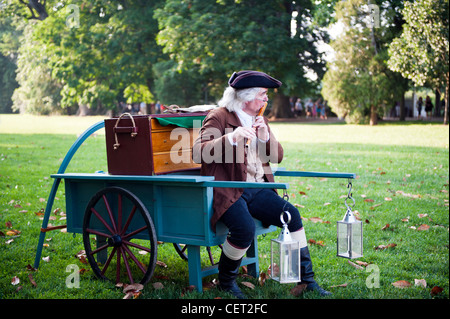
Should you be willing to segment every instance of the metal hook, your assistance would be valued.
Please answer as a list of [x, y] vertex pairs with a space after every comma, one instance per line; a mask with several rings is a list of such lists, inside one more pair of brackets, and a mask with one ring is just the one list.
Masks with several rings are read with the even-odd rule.
[[355, 206], [355, 200], [352, 196], [352, 184], [350, 180], [348, 182], [347, 188], [349, 188], [349, 191], [347, 197], [344, 202], [346, 206], [349, 209], [350, 208], [348, 204], [347, 203], [347, 199], [352, 199], [353, 201], [353, 206]]

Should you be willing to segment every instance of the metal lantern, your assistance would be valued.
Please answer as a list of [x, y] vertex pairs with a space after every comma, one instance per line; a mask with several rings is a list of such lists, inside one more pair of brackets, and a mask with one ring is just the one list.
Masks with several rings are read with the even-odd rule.
[[[346, 214], [342, 220], [337, 222], [337, 256], [351, 259], [358, 258], [363, 256], [363, 237], [362, 222], [357, 220], [354, 215], [350, 206], [348, 206], [346, 202], [348, 198], [354, 200], [351, 196], [350, 191], [346, 201], [345, 199], [345, 204], [347, 208]], [[351, 192], [351, 183], [349, 183], [350, 190]]]
[[[300, 275], [300, 242], [296, 240], [293, 240], [287, 226], [291, 219], [291, 216], [288, 211], [284, 211], [280, 216], [282, 224], [282, 230], [278, 238], [271, 241], [271, 278], [281, 283], [287, 283], [298, 282], [301, 280]], [[288, 221], [284, 222], [284, 214], [288, 215]]]

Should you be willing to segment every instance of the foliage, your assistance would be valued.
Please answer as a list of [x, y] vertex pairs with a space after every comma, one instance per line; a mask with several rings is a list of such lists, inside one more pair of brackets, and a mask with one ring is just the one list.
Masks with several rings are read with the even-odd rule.
[[[155, 15], [159, 23], [158, 43], [164, 47], [164, 52], [168, 54], [175, 63], [174, 68], [181, 73], [193, 69], [203, 78], [202, 83], [208, 86], [211, 95], [216, 99], [220, 97], [230, 75], [235, 71], [246, 69], [261, 70], [281, 80], [284, 84], [279, 91], [286, 95], [305, 93], [311, 86], [305, 79], [304, 67], [310, 67], [320, 73], [320, 64], [316, 49], [312, 44], [320, 32], [313, 33], [302, 19], [306, 20], [312, 9], [311, 1], [296, 1], [295, 5], [299, 7], [295, 9], [289, 1], [257, 1], [245, 0], [241, 1], [227, 0], [186, 1], [168, 0], [162, 8], [156, 10]], [[300, 10], [297, 18], [298, 26], [296, 34], [292, 37], [290, 28], [293, 10]]]
[[60, 108], [61, 94], [60, 96], [61, 86], [60, 82], [52, 78], [51, 71], [48, 66], [48, 59], [46, 53], [39, 47], [38, 42], [34, 41], [32, 35], [35, 22], [30, 22], [28, 25], [22, 24], [23, 34], [20, 39], [21, 44], [18, 51], [17, 70], [17, 79], [19, 86], [14, 92], [12, 98], [14, 102], [13, 110], [25, 113], [47, 115]]
[[[147, 90], [138, 96], [152, 102], [150, 91], [152, 84], [152, 64], [156, 61], [160, 51], [154, 44], [154, 38], [156, 31], [156, 25], [151, 17], [153, 13], [153, 7], [147, 1], [131, 1], [125, 6], [107, 1], [82, 1], [79, 5], [79, 20], [77, 26], [71, 27], [67, 26], [71, 7], [67, 6], [58, 7], [56, 11], [46, 19], [37, 25], [33, 33], [36, 40], [42, 44], [50, 56], [48, 63], [52, 70], [52, 76], [61, 80], [63, 85], [62, 91], [63, 105], [79, 104], [92, 105], [101, 105], [107, 108], [114, 108], [126, 89], [138, 88], [142, 89], [142, 85], [147, 86]], [[146, 27], [142, 28], [143, 20]], [[157, 5], [157, 1], [152, 4]]]
[[328, 70], [324, 77], [322, 93], [334, 112], [340, 117], [345, 117], [349, 123], [366, 123], [377, 124], [377, 116], [382, 116], [385, 110], [391, 108], [395, 101], [399, 101], [402, 94], [406, 91], [407, 85], [400, 75], [389, 70], [386, 64], [387, 56], [387, 46], [396, 30], [394, 25], [391, 21], [395, 19], [395, 0], [389, 7], [377, 6], [384, 9], [377, 18], [379, 23], [380, 17], [385, 17], [386, 21], [377, 27], [373, 21], [369, 20], [368, 8], [365, 1], [357, 0], [341, 2], [337, 5], [336, 17], [345, 25], [344, 33], [331, 43], [336, 53], [335, 59], [328, 64]]
[[19, 46], [18, 39], [20, 35], [20, 31], [15, 26], [17, 23], [18, 18], [12, 15], [2, 14], [0, 17], [0, 70], [2, 71], [0, 74], [0, 113], [11, 113], [12, 101], [11, 97], [14, 91], [19, 86], [15, 78], [17, 58], [17, 53]]
[[404, 77], [412, 80], [418, 87], [426, 84], [440, 92], [445, 88], [446, 97], [444, 122], [447, 121], [449, 74], [449, 2], [444, 0], [422, 0], [406, 4], [402, 12], [405, 22], [402, 34], [393, 41], [389, 47], [389, 52], [390, 58], [388, 62], [389, 67], [393, 70], [401, 73]]

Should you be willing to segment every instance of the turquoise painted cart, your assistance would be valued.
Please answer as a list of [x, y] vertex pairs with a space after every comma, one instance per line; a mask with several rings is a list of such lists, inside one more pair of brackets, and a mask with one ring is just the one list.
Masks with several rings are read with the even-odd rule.
[[[188, 261], [189, 284], [195, 286], [198, 291], [202, 292], [202, 279], [206, 276], [217, 273], [218, 269], [211, 256], [211, 266], [202, 267], [203, 246], [210, 253], [212, 247], [220, 246], [224, 241], [228, 232], [225, 226], [219, 223], [215, 232], [211, 229], [209, 220], [212, 216], [213, 191], [215, 187], [258, 188], [288, 189], [289, 183], [258, 183], [215, 181], [213, 176], [201, 176], [194, 171], [182, 173], [152, 176], [111, 175], [101, 172], [90, 174], [65, 173], [65, 171], [73, 156], [81, 145], [91, 134], [104, 127], [104, 122], [99, 122], [88, 129], [76, 140], [66, 155], [57, 173], [53, 175], [54, 181], [47, 203], [36, 253], [34, 267], [39, 267], [46, 232], [61, 227], [67, 227], [68, 232], [82, 234], [87, 259], [97, 277], [114, 281], [146, 284], [151, 279], [157, 262], [158, 242], [173, 243], [178, 254]], [[63, 179], [65, 186], [67, 226], [47, 227], [57, 189]], [[275, 226], [265, 227], [256, 219], [256, 232], [254, 241], [242, 263], [247, 266], [249, 275], [258, 277], [259, 271], [257, 236], [275, 231]], [[354, 173], [293, 172], [278, 169], [274, 176], [315, 177], [343, 178], [352, 179], [356, 177]]]

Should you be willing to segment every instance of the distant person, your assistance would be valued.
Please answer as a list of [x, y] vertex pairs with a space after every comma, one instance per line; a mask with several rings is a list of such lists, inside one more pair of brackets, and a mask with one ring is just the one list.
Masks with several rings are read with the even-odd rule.
[[306, 107], [306, 118], [308, 118], [312, 116], [313, 107], [313, 103], [311, 99], [308, 99], [308, 101], [305, 107]]
[[420, 119], [422, 118], [422, 114], [421, 114], [423, 107], [423, 101], [422, 97], [419, 97], [418, 101], [417, 101], [418, 117]]
[[429, 118], [431, 119], [432, 112], [433, 106], [433, 104], [430, 97], [428, 96], [426, 97], [425, 106], [425, 110], [427, 119]]
[[320, 117], [321, 119], [325, 119], [325, 120], [327, 119], [327, 115], [326, 108], [327, 102], [325, 101], [322, 106], [321, 109], [321, 113]]
[[301, 100], [299, 97], [296, 101], [294, 109], [295, 110], [294, 114], [298, 117], [300, 117], [302, 115], [303, 111], [303, 107], [301, 101]]

